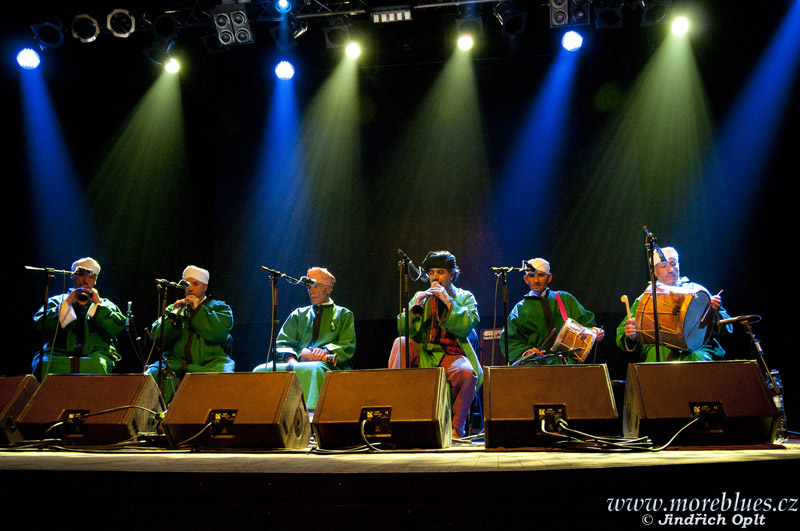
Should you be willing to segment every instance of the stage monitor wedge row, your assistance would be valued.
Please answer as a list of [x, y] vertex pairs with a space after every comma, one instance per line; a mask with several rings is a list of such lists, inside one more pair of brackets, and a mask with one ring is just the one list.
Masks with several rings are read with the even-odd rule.
[[383, 448], [413, 448], [438, 449], [450, 447], [452, 426], [449, 386], [442, 367], [418, 369], [386, 369], [347, 371], [331, 371], [326, 374], [321, 394], [312, 423], [317, 443], [320, 449], [338, 449], [365, 445], [361, 434], [361, 425], [363, 420], [365, 437], [371, 444], [380, 442]]
[[23, 437], [16, 423], [20, 415], [29, 403], [39, 385], [38, 380], [32, 375], [24, 376], [0, 377], [0, 444], [9, 444], [21, 441]]
[[671, 362], [630, 364], [628, 370], [625, 395], [625, 410], [623, 416], [623, 433], [629, 437], [648, 436], [656, 445], [663, 445], [668, 441], [699, 412], [703, 411], [703, 418], [679, 434], [673, 444], [682, 446], [693, 445], [743, 445], [769, 443], [774, 440], [777, 426], [778, 411], [766, 387], [764, 374], [755, 361], [722, 361], [718, 362]]
[[[569, 428], [597, 436], [614, 436], [618, 434], [618, 416], [606, 365], [556, 365], [550, 366], [515, 367], [486, 367], [484, 383], [485, 448], [550, 447], [562, 438], [551, 434], [556, 428], [550, 423], [553, 417], [564, 417]], [[541, 430], [544, 420], [546, 431]]]
[[301, 386], [296, 374], [292, 372], [264, 372], [260, 373], [189, 373], [183, 379], [162, 422], [162, 426], [171, 446], [182, 445], [215, 448], [281, 449], [285, 448], [298, 449], [306, 448], [312, 434]]
[[62, 438], [64, 444], [83, 445], [117, 444], [135, 437], [141, 433], [156, 433], [156, 416], [163, 411], [160, 393], [152, 376], [140, 374], [114, 375], [93, 375], [49, 374], [39, 386], [33, 398], [20, 418], [18, 425], [27, 440]]

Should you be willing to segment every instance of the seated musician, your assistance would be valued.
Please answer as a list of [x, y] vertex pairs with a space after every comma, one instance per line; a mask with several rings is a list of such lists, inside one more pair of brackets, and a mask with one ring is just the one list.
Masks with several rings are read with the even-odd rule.
[[71, 267], [74, 288], [67, 293], [49, 297], [46, 307], [39, 308], [34, 317], [36, 329], [44, 333], [46, 340], [41, 351], [35, 354], [32, 365], [33, 373], [41, 378], [46, 373], [83, 373], [104, 374], [112, 372], [116, 361], [120, 360], [116, 347], [116, 337], [124, 328], [125, 316], [113, 302], [99, 296], [96, 284], [100, 270], [100, 264], [90, 256], [75, 261]]
[[[603, 329], [595, 326], [595, 318], [593, 313], [585, 309], [573, 295], [564, 291], [553, 291], [548, 287], [553, 278], [549, 262], [539, 257], [526, 262], [528, 268], [523, 280], [531, 290], [518, 302], [509, 314], [507, 325], [500, 336], [500, 346], [509, 363], [528, 356], [542, 356], [549, 352], [566, 321], [572, 319], [584, 327], [592, 330], [596, 335], [596, 340], [601, 341], [605, 335]], [[552, 356], [542, 361], [548, 364], [558, 364], [562, 362], [558, 356]], [[569, 363], [581, 362], [573, 356], [566, 356], [565, 360]], [[505, 338], [508, 334], [508, 353], [505, 352]]]
[[[165, 371], [169, 377], [172, 371], [178, 381], [187, 373], [225, 373], [234, 372], [235, 363], [231, 357], [232, 343], [233, 314], [231, 308], [224, 302], [208, 296], [209, 271], [191, 264], [184, 269], [182, 277], [186, 282], [184, 298], [177, 300], [166, 308], [166, 319], [160, 318], [152, 324], [152, 334], [156, 341], [160, 341], [163, 326], [164, 349], [163, 354], [164, 360], [168, 366]], [[177, 381], [169, 380], [162, 390], [166, 401], [170, 401], [173, 394], [177, 389]], [[145, 372], [158, 377], [159, 361], [148, 366]]]
[[[460, 272], [453, 254], [447, 251], [430, 251], [421, 265], [429, 276], [430, 286], [427, 290], [417, 292], [409, 303], [411, 316], [409, 323], [409, 347], [410, 367], [430, 368], [442, 366], [452, 390], [453, 409], [452, 414], [453, 438], [462, 438], [465, 434], [465, 425], [476, 390], [481, 385], [482, 371], [474, 347], [470, 342], [470, 337], [477, 337], [473, 330], [480, 324], [476, 300], [471, 292], [456, 287], [454, 283]], [[394, 342], [389, 361], [389, 368], [402, 368], [407, 366], [401, 337]], [[398, 332], [405, 335], [405, 311], [398, 316]]]
[[[660, 254], [653, 252], [652, 260], [659, 289], [667, 289], [672, 286], [690, 289], [707, 291], [703, 286], [691, 282], [685, 277], [680, 277], [679, 260], [678, 252], [672, 247], [661, 248], [666, 260], [665, 264], [661, 263]], [[636, 313], [642, 298], [640, 295], [631, 306], [631, 318], [623, 320], [617, 328], [616, 337], [618, 346], [628, 352], [636, 353], [640, 362], [656, 362], [656, 344], [642, 344], [637, 338]], [[698, 349], [691, 351], [682, 350], [674, 347], [660, 346], [660, 361], [711, 361], [723, 358], [726, 351], [721, 347], [717, 340], [709, 336], [708, 340]], [[710, 296], [709, 305], [714, 323], [730, 317], [722, 307], [722, 300], [720, 294]], [[732, 325], [721, 327], [713, 324], [713, 333], [717, 334], [732, 331]], [[660, 323], [660, 329], [665, 329]]]
[[[315, 283], [308, 286], [308, 293], [311, 305], [295, 309], [289, 316], [278, 333], [276, 344], [277, 357], [276, 370], [281, 371], [295, 371], [302, 387], [308, 410], [312, 413], [316, 408], [325, 375], [330, 370], [350, 370], [356, 345], [354, 315], [349, 309], [335, 304], [330, 296], [336, 281], [335, 277], [326, 268], [314, 267], [308, 270], [307, 277]], [[255, 367], [254, 372], [272, 371], [272, 362]]]

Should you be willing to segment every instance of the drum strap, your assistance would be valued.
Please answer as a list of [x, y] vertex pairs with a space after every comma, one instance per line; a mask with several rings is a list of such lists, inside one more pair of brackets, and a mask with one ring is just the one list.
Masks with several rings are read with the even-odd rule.
[[562, 318], [564, 323], [566, 323], [568, 318], [566, 310], [563, 302], [561, 299], [558, 291], [556, 291], [555, 294], [556, 298]]

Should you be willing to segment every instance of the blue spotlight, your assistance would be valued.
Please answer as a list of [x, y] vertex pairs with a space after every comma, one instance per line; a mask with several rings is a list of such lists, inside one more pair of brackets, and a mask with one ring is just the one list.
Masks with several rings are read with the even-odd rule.
[[280, 61], [275, 68], [275, 73], [278, 78], [282, 80], [288, 80], [293, 78], [295, 71], [294, 67], [290, 62], [286, 61]]
[[30, 48], [23, 48], [17, 55], [16, 59], [19, 66], [25, 69], [32, 70], [37, 68], [40, 64], [40, 57], [38, 53], [34, 50]]
[[285, 13], [289, 12], [291, 8], [291, 3], [287, 0], [277, 0], [276, 5], [276, 9], [281, 13]]
[[580, 49], [583, 42], [583, 38], [580, 34], [575, 31], [567, 31], [563, 36], [561, 42], [563, 48], [568, 51], [576, 51]]

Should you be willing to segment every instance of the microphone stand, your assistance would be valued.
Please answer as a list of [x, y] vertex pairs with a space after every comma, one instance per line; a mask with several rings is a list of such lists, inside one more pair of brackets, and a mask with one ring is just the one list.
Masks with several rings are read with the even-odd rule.
[[[506, 361], [506, 365], [508, 365], [509, 348], [508, 343], [508, 333], [507, 329], [508, 321], [508, 303], [507, 280], [507, 273], [510, 271], [523, 271], [523, 268], [503, 267], [491, 267], [490, 270], [494, 272], [496, 276], [500, 277], [502, 281], [503, 317], [503, 328], [506, 332], [504, 335], [504, 348]], [[494, 341], [492, 344], [492, 359], [494, 352]]]
[[272, 360], [272, 372], [277, 372], [277, 346], [276, 348], [278, 322], [277, 317], [278, 291], [277, 291], [278, 279], [285, 278], [289, 283], [308, 285], [300, 279], [295, 278], [265, 266], [260, 266], [260, 269], [269, 273], [270, 272], [272, 301], [271, 320], [272, 325], [271, 330], [271, 334], [267, 356], [265, 371], [269, 365], [270, 359]]
[[126, 314], [126, 320], [125, 331], [135, 355], [142, 366], [142, 371], [146, 370], [147, 366], [141, 346], [141, 338], [138, 334], [136, 328], [134, 315], [131, 310], [132, 306], [132, 302], [128, 300], [128, 310]]
[[[765, 354], [761, 346], [760, 341], [755, 336], [752, 325], [762, 320], [760, 316], [748, 316], [739, 320], [755, 346], [756, 352], [765, 371], [768, 379], [768, 384], [771, 388], [780, 414], [782, 418], [784, 429], [786, 428], [786, 419], [785, 406], [783, 398], [783, 387], [774, 379], [778, 371], [772, 372], [767, 365], [765, 358]], [[776, 435], [783, 437], [788, 437], [787, 433], [782, 434], [778, 433]], [[782, 429], [779, 418], [778, 430]]]
[[413, 269], [417, 275], [416, 280], [421, 280], [423, 276], [427, 277], [423, 271], [415, 266], [409, 257], [399, 248], [397, 252], [401, 259], [397, 264], [400, 270], [402, 290], [401, 299], [402, 308], [400, 314], [405, 316], [404, 321], [404, 336], [401, 342], [401, 349], [404, 349], [403, 356], [406, 368], [410, 368], [410, 313], [409, 304], [410, 300], [409, 287], [409, 279], [410, 281], [409, 269]]
[[766, 372], [770, 385], [777, 396], [782, 394], [779, 386], [775, 381], [771, 372], [767, 365], [765, 358], [765, 354], [761, 346], [760, 340], [757, 339], [753, 331], [752, 325], [760, 321], [762, 317], [758, 316], [749, 316], [752, 318], [740, 320], [746, 332], [750, 337], [755, 347], [757, 355]]
[[653, 317], [655, 336], [656, 361], [660, 363], [661, 359], [660, 347], [661, 345], [661, 334], [658, 316], [657, 286], [655, 272], [655, 268], [652, 257], [657, 247], [655, 236], [644, 226], [645, 238], [645, 245], [647, 256], [647, 262], [650, 276], [653, 305]]
[[[46, 328], [48, 316], [49, 286], [50, 279], [55, 277], [55, 274], [71, 275], [73, 271], [60, 270], [56, 270], [52, 268], [45, 268], [29, 266], [25, 266], [25, 269], [32, 271], [39, 271], [44, 273], [44, 295], [41, 337], [41, 350], [39, 362], [40, 376], [41, 381], [43, 381], [47, 373], [44, 362], [45, 351], [45, 347], [47, 343], [48, 334]], [[48, 367], [52, 360], [52, 353], [55, 341], [51, 347], [51, 354], [48, 358]]]
[[402, 352], [401, 356], [404, 361], [403, 366], [410, 369], [410, 353], [409, 344], [410, 334], [409, 311], [409, 281], [408, 266], [410, 261], [406, 255], [398, 262], [398, 266], [401, 277], [401, 292], [400, 296], [401, 304], [401, 315], [403, 315], [403, 322], [404, 328], [403, 337], [401, 340], [401, 346]]
[[165, 330], [166, 312], [167, 286], [157, 283], [157, 287], [159, 306], [159, 317], [160, 321], [159, 334], [159, 351], [157, 376], [157, 385], [164, 397], [163, 376], [165, 363], [164, 359], [165, 345]]

